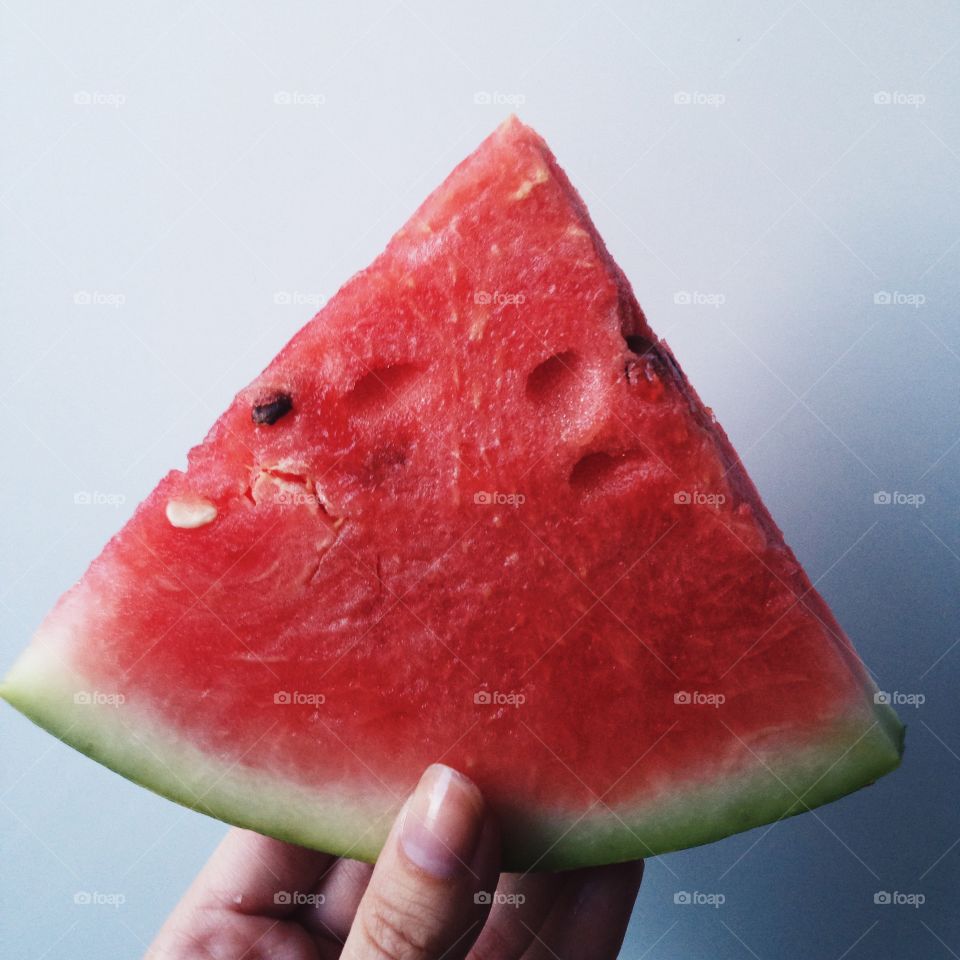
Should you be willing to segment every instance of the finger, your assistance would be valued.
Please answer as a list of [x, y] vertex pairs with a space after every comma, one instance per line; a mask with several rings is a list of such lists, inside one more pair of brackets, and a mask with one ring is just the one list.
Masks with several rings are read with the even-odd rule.
[[333, 857], [239, 829], [232, 829], [225, 837], [163, 926], [147, 953], [152, 960], [209, 954], [216, 956], [216, 951], [236, 951], [238, 956], [256, 944], [263, 950], [301, 950], [286, 955], [315, 956], [305, 931], [278, 921], [296, 911], [297, 892], [311, 890]]
[[343, 960], [435, 960], [441, 956], [449, 960], [465, 957], [489, 909], [479, 891], [493, 889], [497, 872], [498, 842], [496, 827], [477, 788], [467, 778], [448, 767], [435, 765], [428, 768], [394, 825], [372, 875], [344, 947]]
[[329, 939], [342, 946], [353, 923], [361, 899], [368, 885], [373, 868], [370, 864], [353, 860], [337, 860], [321, 878], [315, 889], [316, 899], [303, 907], [295, 916], [303, 926], [316, 936]]
[[620, 950], [643, 874], [643, 860], [569, 872], [564, 889], [543, 926], [537, 932], [522, 960], [556, 960], [557, 956], [573, 956], [581, 960], [613, 960]]
[[201, 871], [182, 902], [191, 907], [221, 907], [242, 914], [282, 917], [292, 914], [297, 908], [302, 895], [313, 890], [319, 878], [334, 860], [333, 856], [283, 842], [235, 827], [229, 832]]
[[565, 886], [566, 878], [564, 874], [541, 873], [537, 874], [502, 874], [492, 898], [491, 912], [469, 956], [471, 960], [508, 960], [521, 957], [533, 940], [535, 932], [541, 928]]

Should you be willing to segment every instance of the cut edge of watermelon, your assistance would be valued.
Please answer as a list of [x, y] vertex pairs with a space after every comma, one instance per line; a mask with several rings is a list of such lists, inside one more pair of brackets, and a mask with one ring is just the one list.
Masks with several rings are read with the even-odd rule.
[[[91, 691], [91, 685], [68, 665], [54, 644], [38, 643], [39, 635], [0, 684], [0, 696], [31, 720], [65, 743], [134, 782], [197, 812], [298, 845], [369, 862], [375, 861], [404, 797], [384, 784], [370, 789], [366, 800], [353, 787], [348, 793], [327, 782], [314, 789], [212, 757], [159, 723], [135, 704], [116, 706], [77, 701], [78, 691]], [[667, 789], [646, 805], [613, 809], [598, 801], [583, 814], [557, 813], [529, 823], [519, 819], [504, 840], [504, 870], [560, 870], [647, 857], [713, 841], [812, 809], [866, 786], [898, 766], [902, 754], [904, 729], [889, 706], [871, 703], [865, 698], [825, 731], [815, 743], [767, 756], [743, 745], [756, 759], [742, 771], [721, 773], [713, 782], [676, 786], [676, 798]]]
[[385, 790], [366, 803], [352, 790], [349, 796], [331, 784], [323, 784], [315, 791], [218, 758], [210, 756], [127, 701], [120, 706], [97, 702], [97, 684], [84, 678], [40, 640], [43, 628], [0, 684], [0, 697], [37, 725], [75, 749], [131, 781], [192, 810], [287, 841], [357, 859], [373, 861], [404, 798], [399, 795], [387, 805], [383, 801]]

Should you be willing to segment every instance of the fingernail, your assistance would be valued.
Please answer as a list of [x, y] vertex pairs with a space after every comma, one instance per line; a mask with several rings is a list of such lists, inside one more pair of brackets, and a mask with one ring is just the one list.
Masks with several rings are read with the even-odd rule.
[[436, 764], [427, 768], [406, 806], [400, 828], [400, 844], [408, 859], [425, 872], [438, 879], [451, 879], [467, 869], [476, 848], [482, 823], [483, 802], [480, 792], [472, 782], [450, 767]]

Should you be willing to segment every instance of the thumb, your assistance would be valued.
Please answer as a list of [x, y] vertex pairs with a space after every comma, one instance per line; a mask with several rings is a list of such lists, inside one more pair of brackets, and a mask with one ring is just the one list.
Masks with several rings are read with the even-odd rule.
[[489, 909], [489, 892], [496, 889], [499, 857], [497, 827], [474, 783], [451, 768], [437, 764], [428, 768], [394, 824], [360, 904], [341, 956], [342, 960], [435, 960], [440, 957], [451, 960], [465, 956], [482, 926]]

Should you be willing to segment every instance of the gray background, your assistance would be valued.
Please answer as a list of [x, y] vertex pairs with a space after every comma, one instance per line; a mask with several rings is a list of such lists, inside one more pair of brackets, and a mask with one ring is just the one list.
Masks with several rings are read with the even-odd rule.
[[[41, 5], [23, 1], [3, 3], [2, 415], [0, 666], [7, 667], [44, 614], [164, 472], [183, 458], [232, 396], [349, 275], [369, 262], [422, 198], [513, 107], [544, 134], [578, 187], [651, 318], [731, 436], [787, 537], [885, 690], [924, 695], [924, 704], [900, 708], [910, 730], [904, 767], [874, 787], [807, 816], [651, 863], [623, 955], [632, 958], [957, 957], [960, 775], [957, 488], [960, 339], [955, 315], [960, 253], [960, 18], [955, 5], [804, 2], [554, 3], [68, 3]], [[137, 956], [225, 827], [153, 796], [67, 749], [6, 708], [0, 710], [3, 954], [12, 958]], [[74, 904], [76, 892], [122, 893], [121, 907]], [[723, 894], [722, 907], [674, 904], [679, 891]], [[924, 895], [923, 906], [874, 904], [877, 891]], [[876, 491], [923, 495], [922, 505], [874, 504]]]

